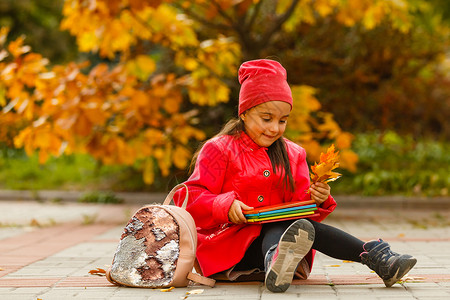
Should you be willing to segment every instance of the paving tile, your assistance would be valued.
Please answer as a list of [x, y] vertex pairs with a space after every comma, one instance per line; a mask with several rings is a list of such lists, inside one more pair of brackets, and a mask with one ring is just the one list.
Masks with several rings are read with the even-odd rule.
[[69, 248], [67, 248], [53, 255], [53, 257], [78, 257], [83, 258], [87, 257], [112, 256], [117, 248], [117, 243], [109, 243], [87, 242], [83, 242], [85, 243], [80, 243]]
[[[116, 296], [114, 295], [109, 297], [109, 300], [130, 300], [130, 297], [128, 296]], [[148, 298], [147, 296], [137, 297], [136, 296], [131, 299], [136, 300], [147, 300]]]
[[16, 272], [21, 268], [48, 257], [78, 244], [86, 241], [99, 234], [100, 234], [113, 227], [112, 225], [77, 226], [66, 224], [64, 225], [41, 229], [31, 232], [24, 233], [20, 235], [5, 239], [0, 244], [0, 267], [4, 270], [0, 272], [0, 277]]
[[0, 278], [0, 287], [14, 287], [18, 288], [25, 287], [50, 287], [54, 285], [56, 283], [62, 279], [60, 277], [50, 278], [40, 277], [38, 278]]
[[117, 287], [108, 281], [107, 281], [106, 277], [94, 276], [86, 276], [84, 277], [71, 277], [65, 278], [56, 284], [57, 287], [110, 287]]
[[[106, 217], [108, 213], [113, 212], [115, 221], [85, 226], [73, 223], [61, 224], [57, 226], [42, 228], [22, 227], [10, 231], [0, 228], [0, 269], [0, 295], [2, 299], [41, 299], [45, 300], [58, 299], [150, 299], [167, 300], [184, 298], [187, 291], [194, 289], [204, 289], [202, 294], [189, 296], [188, 299], [222, 300], [243, 299], [317, 299], [361, 299], [362, 294], [364, 300], [375, 299], [403, 300], [418, 299], [450, 299], [450, 255], [441, 249], [450, 249], [450, 227], [429, 227], [425, 229], [419, 229], [406, 221], [402, 223], [395, 219], [401, 212], [390, 212], [390, 219], [386, 222], [376, 218], [382, 216], [380, 211], [371, 212], [363, 211], [370, 217], [370, 221], [362, 220], [356, 210], [348, 215], [354, 219], [327, 218], [327, 223], [338, 227], [364, 240], [381, 237], [390, 243], [394, 251], [413, 254], [418, 260], [417, 266], [407, 274], [410, 280], [390, 288], [385, 288], [381, 280], [365, 266], [359, 263], [346, 263], [318, 253], [309, 280], [295, 280], [287, 292], [282, 295], [271, 293], [260, 282], [240, 283], [218, 283], [215, 288], [198, 287], [178, 288], [166, 294], [157, 289], [124, 288], [112, 285], [103, 277], [88, 275], [88, 271], [97, 267], [104, 268], [111, 263], [124, 224], [116, 221], [125, 219], [132, 211], [121, 206], [101, 207], [99, 215]], [[430, 217], [430, 213], [425, 213], [422, 218]]]
[[[121, 287], [114, 291], [111, 297], [116, 298], [130, 297], [127, 299], [140, 299], [144, 298], [147, 299], [170, 300], [174, 299], [178, 300], [182, 299], [186, 296], [186, 292], [193, 289], [187, 288], [176, 288], [168, 292], [161, 292], [160, 289], [149, 289], [137, 288]], [[225, 295], [219, 290], [215, 288], [213, 289], [205, 288], [203, 293], [200, 295], [190, 295], [187, 299], [191, 300], [200, 299], [204, 300], [209, 299], [213, 299], [215, 300]]]
[[[0, 241], [5, 239], [8, 238], [23, 234], [27, 229], [23, 227], [1, 227], [0, 230]], [[2, 224], [0, 221], [0, 225]]]
[[99, 235], [92, 239], [94, 241], [102, 240], [115, 241], [118, 243], [123, 232], [125, 224], [119, 226], [117, 226]]
[[[12, 294], [2, 295], [0, 292], [0, 296], [5, 296], [5, 299], [10, 300], [35, 300], [39, 298], [35, 295], [27, 294], [28, 293], [22, 294], [18, 294], [10, 295]], [[48, 300], [50, 299], [45, 299]]]
[[297, 279], [292, 282], [293, 285], [328, 285], [329, 283], [329, 281], [325, 275], [320, 275], [312, 274], [305, 280], [299, 280]]
[[3, 299], [31, 299], [35, 300], [39, 298], [39, 294], [40, 294], [50, 289], [48, 288], [50, 287], [22, 287], [20, 288], [15, 288], [11, 291], [5, 292], [0, 289], [0, 298]]

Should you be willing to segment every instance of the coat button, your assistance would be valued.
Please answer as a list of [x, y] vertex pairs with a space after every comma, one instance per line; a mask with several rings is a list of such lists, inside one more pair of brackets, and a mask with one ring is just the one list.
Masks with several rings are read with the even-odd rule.
[[259, 197], [258, 195], [258, 200], [259, 202], [263, 202], [264, 198], [261, 194]]
[[270, 171], [269, 170], [265, 170], [263, 173], [263, 174], [265, 177], [269, 177], [270, 175]]

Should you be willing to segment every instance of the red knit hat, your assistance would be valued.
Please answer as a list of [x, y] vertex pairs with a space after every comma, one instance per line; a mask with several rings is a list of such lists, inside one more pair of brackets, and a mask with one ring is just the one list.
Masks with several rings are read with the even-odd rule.
[[293, 102], [291, 90], [287, 82], [287, 72], [281, 64], [273, 60], [262, 59], [244, 62], [240, 67], [238, 74], [239, 82], [241, 86], [239, 97], [239, 104], [238, 115], [255, 106], [266, 102], [275, 100], [282, 101], [289, 103], [292, 110]]

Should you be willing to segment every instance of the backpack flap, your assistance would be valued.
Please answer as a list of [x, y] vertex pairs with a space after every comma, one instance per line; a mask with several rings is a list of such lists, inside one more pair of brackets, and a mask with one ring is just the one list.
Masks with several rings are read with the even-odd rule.
[[185, 209], [188, 197], [187, 191], [182, 208], [169, 204], [177, 190], [181, 188], [187, 188], [186, 184], [179, 184], [173, 188], [166, 198], [163, 205], [148, 205], [143, 207], [136, 212], [125, 227], [115, 254], [111, 268], [107, 271], [107, 279], [114, 284], [136, 287], [158, 288], [171, 286], [178, 287], [187, 286], [189, 282], [188, 275], [192, 270], [194, 266], [197, 243], [197, 235], [195, 223], [192, 217]]

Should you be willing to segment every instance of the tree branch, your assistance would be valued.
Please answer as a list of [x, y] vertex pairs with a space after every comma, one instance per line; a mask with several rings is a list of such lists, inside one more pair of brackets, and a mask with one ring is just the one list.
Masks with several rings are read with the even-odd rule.
[[244, 25], [244, 28], [249, 32], [251, 32], [251, 30], [256, 19], [258, 15], [263, 2], [264, 2], [264, 0], [260, 0], [256, 5], [252, 15], [249, 20], [248, 24]]
[[285, 13], [281, 15], [277, 18], [273, 24], [272, 28], [269, 29], [263, 36], [258, 43], [259, 48], [266, 46], [270, 39], [273, 35], [275, 32], [279, 31], [283, 23], [292, 15], [295, 10], [295, 8], [300, 0], [293, 0], [290, 6]]
[[242, 43], [247, 46], [252, 44], [253, 42], [250, 38], [250, 32], [243, 22], [241, 21], [245, 20], [246, 16], [241, 17], [237, 18], [234, 19], [234, 18], [226, 14], [225, 12], [216, 0], [212, 0], [217, 9], [219, 14], [225, 19], [228, 20], [230, 25], [234, 30], [242, 42]]
[[231, 27], [233, 26], [228, 26], [224, 24], [219, 24], [211, 22], [195, 13], [193, 11], [185, 9], [177, 3], [173, 3], [174, 6], [183, 11], [187, 15], [193, 19], [201, 23], [206, 26], [219, 30], [227, 31], [233, 28]]
[[215, 1], [216, 0], [211, 0], [211, 1], [217, 9], [218, 13], [226, 20], [231, 24], [233, 24], [234, 20], [231, 16], [227, 15], [220, 5], [220, 4]]

